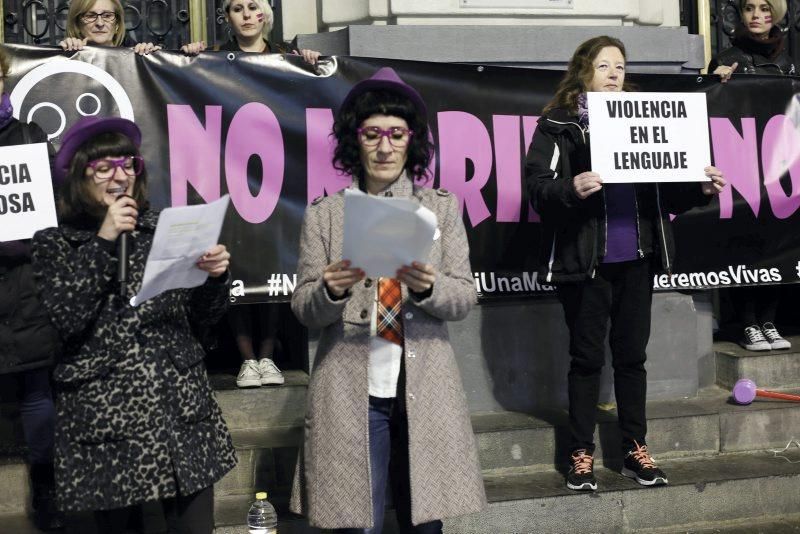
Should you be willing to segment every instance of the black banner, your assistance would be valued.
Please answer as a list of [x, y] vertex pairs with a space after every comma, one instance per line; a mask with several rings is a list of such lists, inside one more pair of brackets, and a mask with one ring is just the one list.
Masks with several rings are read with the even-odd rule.
[[[324, 60], [316, 70], [295, 56], [215, 52], [192, 58], [164, 51], [141, 58], [128, 50], [90, 48], [69, 57], [51, 48], [11, 46], [12, 72], [5, 84], [20, 119], [39, 123], [57, 144], [65, 129], [82, 115], [118, 115], [135, 120], [144, 132], [143, 152], [148, 168], [150, 197], [155, 207], [209, 202], [228, 192], [233, 198], [221, 239], [233, 252], [234, 297], [237, 302], [287, 301], [293, 288], [301, 219], [306, 205], [315, 197], [337, 191], [350, 182], [331, 167], [333, 114], [351, 86], [383, 66], [391, 66], [423, 95], [428, 105], [436, 156], [430, 185], [450, 190], [461, 199], [476, 286], [483, 298], [525, 296], [553, 290], [535, 277], [539, 224], [525, 193], [522, 164], [539, 115], [563, 73], [556, 71], [340, 57]], [[713, 158], [731, 186], [709, 206], [681, 215], [674, 220], [678, 250], [675, 272], [654, 278], [658, 290], [797, 282], [800, 277], [800, 234], [796, 212], [800, 206], [800, 141], [797, 78], [748, 75], [723, 85], [714, 77], [687, 75], [630, 75], [642, 91], [706, 92], [708, 102]]]

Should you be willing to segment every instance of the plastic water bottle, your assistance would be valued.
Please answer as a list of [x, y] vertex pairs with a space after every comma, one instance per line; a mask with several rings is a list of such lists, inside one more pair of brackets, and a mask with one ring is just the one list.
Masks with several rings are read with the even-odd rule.
[[259, 492], [254, 495], [256, 499], [252, 504], [249, 510], [247, 521], [249, 534], [277, 534], [277, 516], [274, 508], [267, 500], [267, 492]]

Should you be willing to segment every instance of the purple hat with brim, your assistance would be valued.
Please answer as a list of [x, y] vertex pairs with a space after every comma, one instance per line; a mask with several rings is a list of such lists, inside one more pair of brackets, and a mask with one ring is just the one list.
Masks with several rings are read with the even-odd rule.
[[70, 165], [75, 154], [87, 141], [100, 134], [107, 133], [119, 133], [129, 138], [137, 148], [141, 146], [141, 132], [138, 126], [130, 120], [118, 117], [104, 117], [93, 116], [80, 118], [65, 134], [60, 148], [55, 156], [54, 169], [54, 178], [57, 183], [63, 183], [69, 172]]
[[345, 109], [359, 96], [367, 92], [375, 90], [386, 90], [396, 92], [409, 99], [423, 117], [427, 117], [427, 107], [421, 95], [412, 87], [403, 81], [393, 69], [389, 67], [383, 67], [376, 72], [373, 76], [354, 85], [343, 101], [341, 109]]

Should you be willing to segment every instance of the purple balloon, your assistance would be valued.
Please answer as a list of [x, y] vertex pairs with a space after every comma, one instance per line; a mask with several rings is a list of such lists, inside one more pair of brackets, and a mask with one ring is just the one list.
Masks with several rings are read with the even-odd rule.
[[735, 384], [732, 393], [734, 401], [739, 404], [744, 405], [750, 404], [756, 398], [756, 385], [751, 379], [740, 379]]

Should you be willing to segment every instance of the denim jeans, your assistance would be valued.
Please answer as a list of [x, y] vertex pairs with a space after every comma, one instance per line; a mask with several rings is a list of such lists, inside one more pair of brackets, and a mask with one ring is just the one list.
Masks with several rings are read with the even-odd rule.
[[410, 482], [407, 415], [395, 398], [380, 398], [369, 396], [369, 437], [374, 527], [370, 529], [340, 529], [333, 531], [340, 534], [378, 534], [382, 533], [388, 485], [391, 484], [393, 500], [401, 533], [416, 534], [440, 534], [442, 530], [442, 522], [438, 520], [414, 526], [411, 522]]

